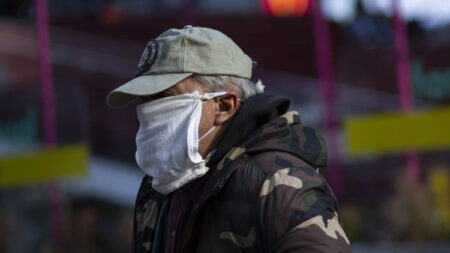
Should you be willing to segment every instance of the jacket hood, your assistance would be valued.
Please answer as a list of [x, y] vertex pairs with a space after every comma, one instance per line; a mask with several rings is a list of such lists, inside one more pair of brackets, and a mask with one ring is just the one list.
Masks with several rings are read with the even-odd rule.
[[269, 95], [262, 94], [258, 94], [249, 98], [243, 105], [233, 118], [233, 120], [224, 135], [215, 153], [210, 159], [209, 164], [213, 164], [220, 160], [232, 147], [240, 147], [243, 153], [251, 154], [269, 151], [277, 151], [286, 152], [294, 155], [316, 168], [325, 167], [327, 164], [327, 152], [325, 143], [321, 134], [313, 128], [302, 125], [298, 113], [294, 111], [287, 112], [290, 102], [286, 99]]

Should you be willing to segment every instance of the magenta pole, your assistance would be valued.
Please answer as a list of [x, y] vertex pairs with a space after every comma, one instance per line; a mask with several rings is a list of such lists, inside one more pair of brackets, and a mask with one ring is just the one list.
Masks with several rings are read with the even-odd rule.
[[320, 0], [314, 2], [314, 23], [315, 39], [316, 57], [318, 73], [322, 98], [323, 115], [326, 135], [328, 138], [327, 143], [330, 156], [329, 159], [329, 169], [328, 174], [330, 184], [336, 195], [340, 195], [342, 191], [342, 177], [339, 159], [337, 138], [335, 108], [335, 95], [333, 75], [332, 61], [329, 26], [322, 14]]
[[397, 79], [398, 87], [400, 98], [400, 103], [402, 111], [406, 113], [410, 113], [413, 108], [412, 96], [410, 82], [409, 68], [408, 45], [406, 27], [402, 19], [399, 8], [398, 4], [398, 0], [393, 0], [394, 12], [394, 23], [395, 45], [396, 58], [397, 72]]
[[[405, 23], [403, 21], [399, 7], [399, 0], [393, 0], [394, 20], [395, 51], [396, 55], [397, 82], [398, 86], [401, 110], [406, 114], [410, 113], [414, 108], [410, 80], [408, 46], [407, 32]], [[406, 166], [408, 175], [415, 183], [419, 178], [420, 162], [417, 153], [412, 152], [406, 155]]]
[[36, 0], [37, 27], [38, 33], [40, 65], [42, 88], [42, 93], [44, 134], [45, 142], [47, 146], [52, 147], [56, 145], [56, 132], [54, 112], [53, 80], [52, 75], [52, 68], [51, 63], [49, 33], [47, 13], [47, 4], [46, 0]]
[[[56, 146], [56, 132], [55, 115], [54, 102], [53, 85], [52, 70], [50, 48], [50, 41], [48, 21], [47, 4], [46, 0], [35, 0], [37, 23], [38, 41], [42, 91], [43, 121], [44, 137], [46, 146], [50, 148]], [[59, 191], [58, 187], [52, 183], [49, 188], [49, 192], [51, 205], [52, 219], [52, 231], [53, 235], [54, 251], [57, 251], [60, 242], [61, 226], [60, 221], [61, 207]]]

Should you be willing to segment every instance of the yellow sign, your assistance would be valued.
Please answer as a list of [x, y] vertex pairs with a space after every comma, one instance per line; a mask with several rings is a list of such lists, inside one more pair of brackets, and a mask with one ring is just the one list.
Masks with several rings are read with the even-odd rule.
[[442, 166], [443, 167], [437, 167], [432, 170], [429, 177], [429, 185], [432, 193], [435, 206], [438, 215], [445, 230], [450, 232], [450, 195], [449, 197], [450, 189], [450, 175], [447, 168]]
[[43, 150], [28, 154], [24, 154], [0, 158], [0, 187], [18, 186], [27, 184], [58, 180], [76, 177], [80, 177], [86, 175], [88, 170], [88, 148], [84, 145], [75, 145]]
[[450, 148], [450, 107], [423, 111], [418, 111], [408, 115], [397, 113], [393, 113], [352, 118], [346, 121], [344, 125], [344, 130], [347, 138], [347, 148], [350, 154], [354, 155], [363, 154], [379, 154], [398, 153], [407, 151], [428, 150], [446, 148]]

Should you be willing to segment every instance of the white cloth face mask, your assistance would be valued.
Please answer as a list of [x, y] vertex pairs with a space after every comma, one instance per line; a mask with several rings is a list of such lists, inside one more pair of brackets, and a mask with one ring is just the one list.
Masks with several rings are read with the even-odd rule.
[[[153, 178], [152, 187], [160, 193], [167, 194], [172, 192], [191, 181], [204, 175], [210, 169], [206, 166], [205, 161], [198, 152], [199, 140], [198, 131], [202, 110], [202, 104], [209, 100], [226, 94], [226, 92], [206, 93], [200, 96], [196, 90], [194, 93], [180, 95], [161, 98], [150, 102], [141, 104], [137, 106], [137, 114], [140, 124], [136, 139], [137, 150], [135, 155], [137, 164], [143, 172]], [[213, 126], [200, 140], [212, 131]]]

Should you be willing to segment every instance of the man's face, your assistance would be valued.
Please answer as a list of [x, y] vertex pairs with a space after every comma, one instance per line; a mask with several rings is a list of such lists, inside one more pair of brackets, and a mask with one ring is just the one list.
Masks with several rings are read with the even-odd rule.
[[[160, 93], [153, 95], [141, 98], [141, 103], [145, 103], [164, 97], [171, 96], [175, 96], [183, 94], [192, 93], [196, 91], [200, 94], [205, 93], [203, 86], [197, 81], [193, 78], [188, 78], [184, 80]], [[203, 103], [201, 118], [199, 125], [198, 134], [199, 138], [202, 136], [215, 125], [215, 117], [219, 109], [219, 104], [213, 99]], [[208, 134], [199, 144], [199, 153], [204, 157], [210, 152], [212, 148], [213, 138], [214, 135]]]

